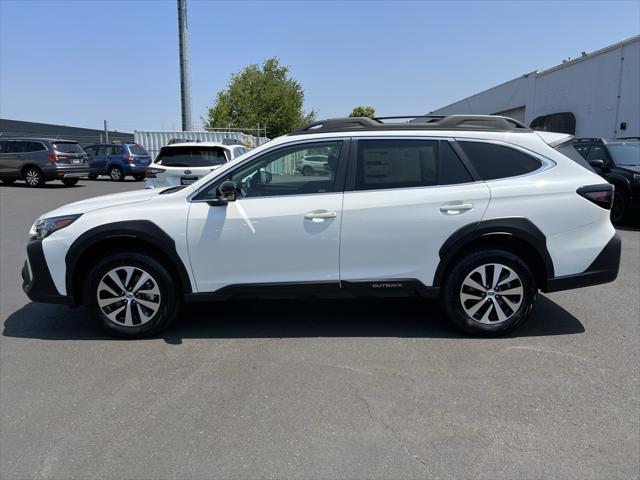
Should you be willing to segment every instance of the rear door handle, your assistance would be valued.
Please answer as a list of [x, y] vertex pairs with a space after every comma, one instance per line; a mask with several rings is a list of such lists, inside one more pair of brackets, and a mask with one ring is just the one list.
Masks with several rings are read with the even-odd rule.
[[440, 212], [450, 215], [457, 215], [473, 209], [474, 205], [471, 203], [447, 203], [449, 204], [444, 204], [440, 206]]
[[315, 222], [321, 222], [327, 219], [337, 218], [337, 213], [335, 212], [324, 210], [316, 210], [306, 213], [304, 216], [305, 219], [311, 220]]

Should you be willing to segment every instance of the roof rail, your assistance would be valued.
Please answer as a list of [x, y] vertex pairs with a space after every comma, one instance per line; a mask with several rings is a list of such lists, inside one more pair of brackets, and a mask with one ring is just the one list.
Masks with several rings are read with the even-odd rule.
[[[484, 131], [508, 131], [527, 132], [531, 131], [527, 126], [511, 118], [493, 115], [458, 115], [438, 116], [423, 115], [419, 116], [403, 116], [370, 118], [366, 117], [352, 117], [328, 119], [314, 122], [292, 132], [288, 135], [296, 135], [333, 132], [389, 130], [461, 130]], [[381, 121], [391, 119], [411, 119], [405, 122], [386, 123]]]

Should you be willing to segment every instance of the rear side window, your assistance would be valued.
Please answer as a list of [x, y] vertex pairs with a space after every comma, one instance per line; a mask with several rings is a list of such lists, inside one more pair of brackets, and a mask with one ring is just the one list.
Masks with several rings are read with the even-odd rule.
[[435, 140], [359, 140], [358, 147], [355, 190], [389, 189], [419, 187], [471, 182], [472, 178], [451, 147], [448, 142]]
[[490, 143], [478, 142], [460, 141], [459, 144], [480, 176], [484, 180], [490, 180], [517, 176], [526, 174], [537, 170], [541, 165], [540, 161], [526, 154], [512, 148], [500, 145]]
[[26, 152], [26, 146], [27, 142], [23, 141], [8, 141], [7, 143], [6, 152], [9, 153], [22, 153]]
[[44, 151], [48, 149], [41, 143], [39, 142], [28, 141], [30, 142], [25, 142], [25, 152], [33, 152]]
[[96, 153], [96, 148], [98, 147], [85, 147], [84, 149], [87, 154], [91, 156], [95, 155]]
[[219, 147], [181, 146], [173, 146], [171, 147], [163, 147], [157, 157], [155, 163], [167, 166], [186, 167], [204, 167], [224, 164], [227, 160], [223, 149]]
[[56, 142], [52, 144], [55, 151], [63, 153], [83, 153], [83, 151], [79, 144], [75, 142]]

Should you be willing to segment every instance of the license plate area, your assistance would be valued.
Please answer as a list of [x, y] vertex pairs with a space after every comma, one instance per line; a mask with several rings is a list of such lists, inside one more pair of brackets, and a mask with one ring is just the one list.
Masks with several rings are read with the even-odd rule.
[[195, 182], [200, 178], [196, 176], [182, 176], [181, 179], [181, 185], [189, 185]]

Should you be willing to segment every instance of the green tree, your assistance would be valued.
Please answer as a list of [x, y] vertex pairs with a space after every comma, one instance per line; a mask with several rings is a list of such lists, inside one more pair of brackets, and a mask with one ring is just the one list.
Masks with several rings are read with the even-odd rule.
[[371, 106], [356, 106], [349, 115], [349, 117], [366, 117], [373, 118], [375, 115], [375, 108]]
[[258, 124], [266, 126], [267, 134], [271, 138], [282, 135], [313, 121], [316, 114], [315, 110], [308, 113], [303, 112], [304, 91], [300, 83], [288, 75], [288, 67], [280, 65], [278, 58], [274, 57], [266, 60], [261, 66], [254, 64], [248, 66], [236, 74], [232, 74], [231, 79], [226, 89], [217, 93], [213, 106], [209, 108], [207, 118], [203, 119], [206, 127], [213, 128], [228, 126], [242, 128], [254, 127]]

